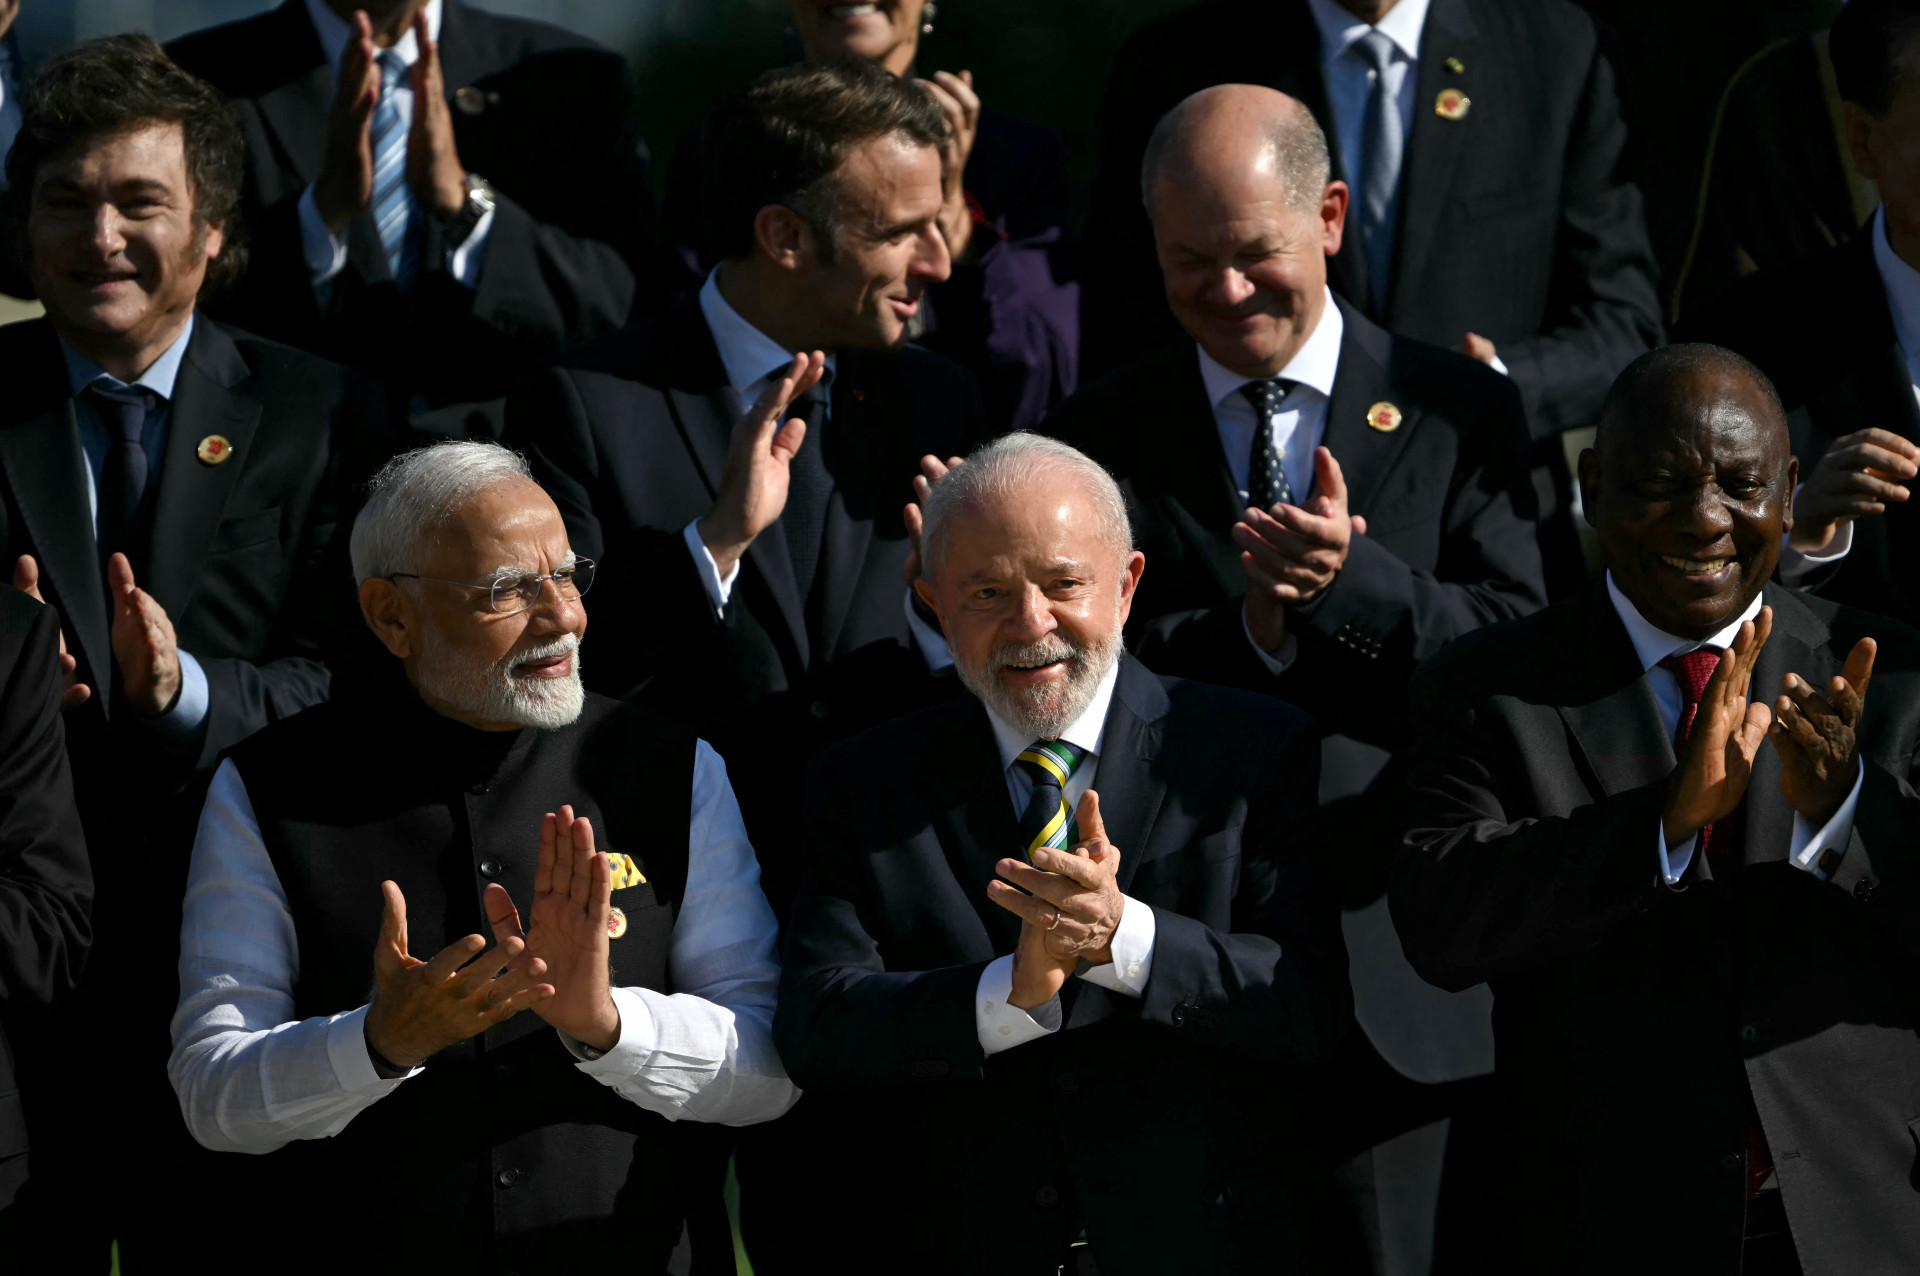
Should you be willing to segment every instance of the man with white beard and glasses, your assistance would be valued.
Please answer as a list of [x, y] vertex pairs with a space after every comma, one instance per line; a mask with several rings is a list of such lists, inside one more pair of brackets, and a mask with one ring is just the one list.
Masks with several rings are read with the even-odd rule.
[[703, 741], [648, 711], [584, 693], [578, 669], [593, 563], [572, 553], [559, 512], [515, 453], [491, 444], [458, 441], [407, 453], [385, 465], [353, 530], [351, 551], [363, 618], [405, 672], [388, 699], [340, 699], [268, 728], [234, 750], [215, 773], [189, 871], [170, 1075], [192, 1134], [212, 1150], [259, 1154], [227, 1175], [222, 1224], [287, 1270], [333, 1270], [337, 1253], [286, 1247], [320, 1217], [357, 1218], [361, 1261], [373, 1270], [665, 1271], [677, 1246], [731, 1252], [718, 1190], [725, 1163], [701, 1129], [777, 1118], [798, 1097], [772, 1046], [776, 926], [722, 761]]
[[[806, 871], [788, 930], [775, 1036], [790, 1071], [836, 1134], [792, 1173], [791, 1191], [818, 1194], [816, 1251], [834, 1253], [844, 1269], [986, 1272], [1324, 1271], [1333, 1264], [1319, 1235], [1331, 1179], [1302, 1134], [1302, 1093], [1288, 1069], [1331, 1057], [1350, 1009], [1335, 903], [1307, 845], [1319, 767], [1318, 741], [1304, 714], [1274, 699], [1153, 675], [1122, 650], [1122, 629], [1144, 568], [1113, 478], [1081, 452], [1051, 439], [1016, 433], [980, 449], [930, 489], [923, 512], [921, 600], [939, 617], [968, 696], [859, 735], [820, 756], [811, 773]], [[885, 1165], [887, 1211], [865, 1211], [857, 1233], [833, 1202]]]

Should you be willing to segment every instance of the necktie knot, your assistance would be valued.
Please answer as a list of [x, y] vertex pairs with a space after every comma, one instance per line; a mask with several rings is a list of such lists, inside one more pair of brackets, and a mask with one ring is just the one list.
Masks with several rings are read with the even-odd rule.
[[1697, 707], [1723, 655], [1720, 648], [1705, 646], [1683, 654], [1671, 655], [1658, 663], [1673, 674], [1678, 684], [1684, 705], [1689, 709]]
[[1032, 780], [1033, 788], [1020, 829], [1029, 860], [1036, 850], [1047, 848], [1062, 849], [1072, 844], [1076, 837], [1075, 821], [1062, 791], [1086, 755], [1086, 751], [1063, 740], [1038, 740], [1017, 755], [1015, 762]]
[[1293, 390], [1295, 382], [1280, 376], [1247, 382], [1240, 391], [1253, 407], [1261, 422], [1267, 422], [1278, 412], [1283, 401]]
[[102, 378], [91, 385], [88, 390], [95, 398], [107, 423], [113, 426], [121, 441], [138, 444], [142, 438], [146, 419], [160, 402], [156, 393], [141, 386], [127, 386]]
[[390, 48], [377, 53], [376, 58], [380, 67], [383, 90], [389, 90], [396, 87], [407, 75], [409, 69], [408, 65], [398, 52]]
[[1390, 38], [1376, 28], [1371, 28], [1351, 46], [1355, 52], [1376, 74], [1383, 75], [1393, 60], [1396, 46]]

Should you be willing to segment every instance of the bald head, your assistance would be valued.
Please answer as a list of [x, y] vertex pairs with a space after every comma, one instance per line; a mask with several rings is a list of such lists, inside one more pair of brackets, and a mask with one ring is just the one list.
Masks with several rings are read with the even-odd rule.
[[1156, 190], [1163, 181], [1234, 194], [1274, 182], [1280, 200], [1298, 211], [1309, 212], [1318, 206], [1331, 170], [1326, 137], [1308, 109], [1295, 99], [1270, 88], [1229, 83], [1203, 90], [1186, 98], [1163, 117], [1149, 139], [1142, 167], [1142, 196], [1152, 217]]

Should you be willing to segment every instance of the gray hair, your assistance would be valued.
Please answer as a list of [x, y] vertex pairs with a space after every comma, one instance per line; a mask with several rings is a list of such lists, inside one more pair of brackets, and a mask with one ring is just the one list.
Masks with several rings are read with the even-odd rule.
[[922, 512], [922, 559], [929, 567], [943, 556], [952, 520], [959, 512], [1006, 499], [1020, 482], [1046, 470], [1060, 472], [1080, 480], [1104, 536], [1121, 558], [1133, 550], [1133, 535], [1124, 499], [1118, 485], [1104, 467], [1072, 446], [1042, 435], [1016, 431], [975, 449], [965, 461], [934, 485]]
[[[1316, 210], [1331, 176], [1331, 159], [1326, 135], [1309, 110], [1295, 100], [1277, 94], [1292, 108], [1274, 112], [1265, 141], [1276, 173], [1285, 186], [1286, 205], [1300, 213]], [[1245, 88], [1231, 85], [1201, 90], [1182, 100], [1159, 120], [1148, 141], [1141, 166], [1141, 198], [1151, 213], [1152, 192], [1167, 170], [1185, 162], [1186, 152], [1223, 91]]]
[[356, 519], [350, 541], [351, 566], [357, 583], [417, 569], [420, 544], [427, 534], [447, 524], [465, 503], [497, 486], [518, 480], [532, 481], [528, 466], [522, 455], [492, 442], [446, 441], [400, 454], [386, 462], [370, 481], [370, 497]]

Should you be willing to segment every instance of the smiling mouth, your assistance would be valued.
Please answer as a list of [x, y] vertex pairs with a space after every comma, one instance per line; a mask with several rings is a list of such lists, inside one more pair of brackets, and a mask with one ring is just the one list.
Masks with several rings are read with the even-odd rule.
[[1008, 662], [1003, 667], [1009, 670], [1021, 672], [1032, 672], [1051, 668], [1063, 665], [1067, 662], [1067, 657], [1060, 657], [1049, 660], [1035, 663], [1024, 663]]
[[872, 15], [878, 12], [880, 7], [876, 2], [832, 5], [826, 7], [825, 14], [831, 19], [842, 20]]
[[110, 284], [135, 281], [139, 277], [137, 272], [112, 272], [108, 273], [76, 272], [71, 277], [88, 287], [96, 287]]
[[1659, 556], [1661, 562], [1667, 566], [1688, 575], [1697, 576], [1707, 576], [1717, 574], [1732, 566], [1735, 561], [1731, 558], [1693, 559], [1664, 555]]
[[515, 676], [528, 677], [539, 677], [562, 674], [566, 671], [571, 659], [571, 652], [522, 662], [514, 667]]

